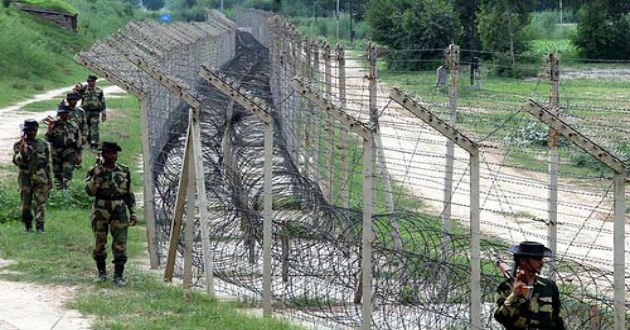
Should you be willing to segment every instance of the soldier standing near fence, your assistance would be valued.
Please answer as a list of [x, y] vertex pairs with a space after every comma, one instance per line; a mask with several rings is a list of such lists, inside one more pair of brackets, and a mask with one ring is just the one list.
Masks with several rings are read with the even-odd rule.
[[[48, 197], [49, 190], [52, 186], [50, 151], [48, 143], [36, 137], [38, 131], [39, 125], [37, 121], [33, 119], [26, 119], [23, 125], [22, 138], [13, 145], [13, 163], [19, 167], [18, 181], [20, 188], [20, 194], [22, 206], [22, 219], [27, 233], [32, 233], [32, 220], [36, 219], [36, 227], [39, 233], [44, 233], [45, 213], [45, 207]], [[35, 218], [31, 209], [34, 201], [35, 207]]]
[[[126, 253], [127, 231], [129, 225], [134, 226], [137, 222], [137, 217], [135, 211], [135, 198], [131, 190], [131, 178], [129, 168], [123, 165], [117, 164], [117, 153], [122, 150], [116, 143], [108, 142], [103, 142], [101, 147], [102, 159], [102, 164], [98, 162], [90, 168], [87, 174], [86, 190], [89, 196], [95, 196], [92, 211], [92, 228], [95, 239], [95, 246], [93, 252], [93, 258], [96, 262], [98, 272], [97, 281], [106, 281], [107, 234], [111, 231], [114, 269], [114, 282], [121, 287], [126, 284], [122, 277], [127, 257]], [[130, 214], [127, 218], [127, 208]]]
[[105, 122], [107, 118], [106, 115], [106, 105], [103, 90], [99, 87], [96, 86], [97, 76], [90, 75], [87, 79], [87, 86], [83, 86], [83, 88], [75, 88], [75, 91], [80, 92], [82, 99], [81, 107], [86, 111], [88, 130], [88, 141], [93, 150], [94, 149], [98, 148], [99, 136], [99, 116], [101, 121]]
[[74, 167], [77, 161], [77, 155], [81, 148], [81, 135], [80, 130], [76, 123], [70, 119], [70, 110], [66, 105], [60, 104], [57, 111], [58, 118], [53, 120], [48, 120], [48, 130], [45, 135], [46, 138], [52, 147], [52, 167], [55, 179], [55, 186], [59, 189], [67, 189], [69, 181], [72, 181]]
[[515, 279], [509, 279], [500, 284], [495, 293], [495, 307], [494, 318], [508, 330], [564, 330], [565, 328], [560, 309], [561, 305], [558, 288], [555, 282], [538, 275], [541, 271], [544, 264], [543, 257], [552, 257], [552, 251], [540, 243], [525, 241], [507, 250], [514, 255], [515, 266], [513, 274]]

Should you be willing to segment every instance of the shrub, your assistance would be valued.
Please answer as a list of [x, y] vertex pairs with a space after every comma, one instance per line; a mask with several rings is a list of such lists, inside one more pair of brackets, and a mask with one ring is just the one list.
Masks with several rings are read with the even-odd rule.
[[16, 189], [11, 189], [5, 186], [0, 189], [0, 223], [11, 221], [19, 221], [21, 218], [21, 203], [19, 194]]

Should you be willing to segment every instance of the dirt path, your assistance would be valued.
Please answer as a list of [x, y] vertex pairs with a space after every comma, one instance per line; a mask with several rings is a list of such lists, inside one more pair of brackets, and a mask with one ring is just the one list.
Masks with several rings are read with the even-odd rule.
[[[81, 316], [79, 312], [65, 308], [64, 304], [73, 297], [75, 289], [71, 287], [59, 286], [45, 286], [22, 282], [13, 282], [0, 279], [0, 330], [39, 330], [43, 329], [58, 330], [90, 329], [90, 319]], [[55, 113], [55, 111], [41, 112], [32, 112], [20, 110], [25, 106], [32, 103], [58, 98], [71, 89], [71, 87], [65, 87], [43, 93], [5, 108], [0, 109], [0, 114], [4, 118], [0, 123], [0, 165], [10, 164], [13, 143], [19, 138], [19, 124], [28, 118], [34, 118], [40, 120]], [[117, 86], [108, 86], [104, 88], [105, 97], [114, 98], [125, 92]], [[0, 259], [0, 274], [7, 271], [2, 269], [11, 264], [11, 261]]]
[[[46, 112], [29, 112], [21, 109], [28, 104], [59, 98], [70, 90], [72, 86], [57, 89], [41, 94], [35, 96], [27, 100], [22, 101], [8, 107], [0, 108], [0, 114], [3, 119], [0, 123], [0, 164], [6, 164], [10, 162], [13, 144], [19, 139], [20, 130], [18, 125], [26, 119], [31, 118], [41, 120], [49, 115], [54, 115], [56, 111], [52, 109]], [[115, 95], [126, 93], [117, 86], [106, 86], [104, 92], [106, 98], [116, 97]]]
[[[483, 150], [481, 157], [480, 197], [481, 201], [481, 227], [483, 235], [499, 237], [508, 242], [517, 242], [525, 239], [547, 242], [547, 225], [531, 218], [547, 219], [547, 175], [505, 166], [501, 153], [491, 150]], [[426, 200], [428, 210], [438, 214], [442, 212], [445, 168], [446, 140], [408, 112], [392, 102], [382, 113], [379, 119], [384, 153], [388, 169], [394, 181], [407, 188], [410, 193]], [[558, 255], [611, 270], [613, 265], [612, 260], [613, 225], [612, 218], [612, 194], [605, 195], [605, 191], [575, 186], [560, 181], [559, 198]], [[456, 146], [452, 207], [452, 217], [465, 224], [469, 221], [469, 206], [468, 154]], [[368, 100], [367, 80], [361, 78], [365, 72], [360, 69], [361, 64], [355, 60], [347, 60], [348, 76], [348, 92], [356, 100]], [[378, 89], [378, 108], [384, 109], [388, 101], [389, 86], [381, 83]], [[353, 115], [367, 121], [367, 105], [349, 104]], [[630, 262], [630, 254], [626, 252], [626, 263]]]

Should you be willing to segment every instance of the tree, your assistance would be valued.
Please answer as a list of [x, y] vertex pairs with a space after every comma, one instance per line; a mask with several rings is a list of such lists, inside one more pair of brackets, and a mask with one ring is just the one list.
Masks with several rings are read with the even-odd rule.
[[630, 38], [627, 32], [630, 28], [630, 18], [627, 14], [628, 10], [626, 2], [609, 0], [593, 0], [583, 5], [579, 13], [579, 21], [576, 35], [572, 41], [579, 48], [580, 57], [596, 59], [629, 59], [628, 50], [630, 46]]
[[[523, 51], [527, 48], [526, 38], [523, 32], [523, 28], [529, 23], [529, 14], [533, 8], [536, 0], [521, 0], [517, 1], [503, 0], [487, 0], [482, 3], [478, 17], [478, 32], [484, 51], [494, 53], [491, 57], [499, 62], [498, 73], [509, 73], [514, 69], [516, 60], [514, 55]], [[507, 52], [508, 56], [504, 56]]]
[[370, 25], [373, 39], [389, 47], [386, 57], [391, 68], [404, 69], [416, 69], [436, 66], [428, 59], [433, 59], [441, 62], [443, 50], [458, 37], [461, 31], [459, 21], [450, 4], [447, 0], [371, 0], [366, 9], [365, 17]]
[[165, 2], [164, 0], [144, 0], [143, 2], [145, 5], [147, 9], [154, 10], [158, 10], [162, 8], [164, 6]]

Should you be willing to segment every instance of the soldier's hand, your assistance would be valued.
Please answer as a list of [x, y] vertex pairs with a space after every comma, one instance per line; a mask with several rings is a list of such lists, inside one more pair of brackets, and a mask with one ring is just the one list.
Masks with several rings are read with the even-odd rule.
[[522, 296], [526, 295], [529, 287], [527, 285], [524, 281], [525, 277], [525, 274], [522, 270], [516, 277], [514, 282], [513, 293], [518, 296]]
[[105, 122], [107, 118], [105, 111], [104, 113], [103, 111], [101, 118], [102, 122]]
[[48, 131], [53, 131], [55, 124], [55, 122], [51, 121], [48, 125]]
[[20, 145], [20, 151], [22, 154], [26, 154], [28, 145], [27, 146], [27, 142], [23, 139]]
[[83, 145], [87, 144], [87, 139], [86, 137], [82, 137], [81, 140], [81, 144]]
[[52, 188], [53, 184], [53, 183], [52, 179], [48, 179], [47, 182], [48, 189]]
[[93, 176], [96, 177], [100, 175], [103, 171], [103, 166], [99, 164], [97, 164], [94, 168], [93, 172]]
[[135, 226], [136, 225], [138, 220], [137, 221], [137, 216], [134, 212], [132, 215], [131, 213], [130, 220], [130, 224], [131, 226]]
[[82, 155], [78, 154], [80, 155], [77, 155], [76, 159], [76, 163], [77, 165], [81, 165], [82, 163]]

